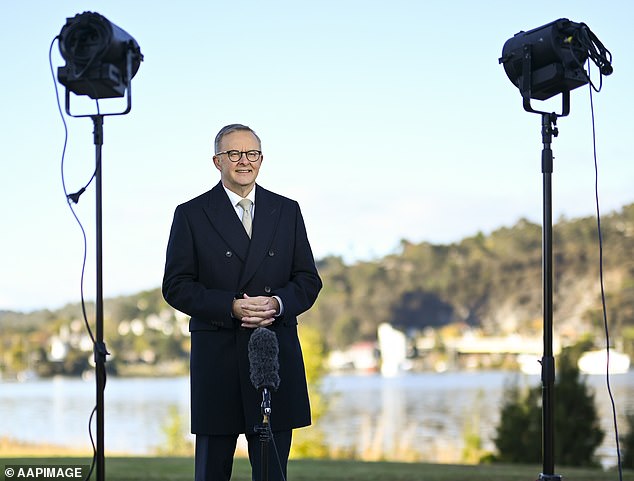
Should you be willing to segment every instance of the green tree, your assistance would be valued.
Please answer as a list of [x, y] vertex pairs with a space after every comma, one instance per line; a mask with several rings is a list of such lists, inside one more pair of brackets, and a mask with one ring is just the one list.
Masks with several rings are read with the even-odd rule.
[[[595, 454], [604, 437], [594, 399], [594, 395], [577, 367], [579, 349], [573, 347], [563, 350], [558, 360], [558, 371], [554, 389], [554, 404], [555, 460], [560, 464], [571, 466], [598, 466]], [[496, 460], [503, 462], [526, 463], [538, 462], [541, 458], [541, 445], [542, 433], [541, 386], [530, 388], [522, 392], [516, 384], [506, 389], [500, 420], [494, 440], [498, 453]]]
[[500, 416], [500, 420], [494, 440], [498, 453], [493, 460], [508, 463], [534, 463], [539, 462], [541, 453], [541, 409], [539, 404], [541, 392], [541, 388], [529, 388], [522, 390], [516, 380], [515, 380], [506, 386], [503, 397], [503, 405]]
[[291, 456], [298, 458], [324, 458], [328, 456], [328, 451], [323, 431], [319, 427], [318, 419], [325, 413], [326, 403], [320, 392], [321, 381], [325, 372], [324, 360], [325, 356], [324, 341], [319, 330], [302, 324], [300, 334], [311, 403], [311, 410], [313, 425], [296, 431], [293, 435], [294, 439], [291, 449]]
[[194, 452], [194, 447], [192, 442], [186, 438], [188, 430], [185, 417], [179, 411], [177, 405], [170, 405], [168, 409], [168, 414], [164, 424], [160, 427], [163, 435], [163, 444], [157, 447], [157, 453], [161, 455], [176, 456], [191, 456]]
[[600, 420], [594, 400], [594, 393], [586, 382], [585, 376], [582, 376], [577, 366], [578, 356], [571, 350], [564, 349], [559, 358], [559, 365], [558, 380], [555, 387], [555, 458], [561, 464], [571, 466], [599, 466], [598, 461], [595, 456], [596, 449], [600, 446], [605, 434], [600, 425]]

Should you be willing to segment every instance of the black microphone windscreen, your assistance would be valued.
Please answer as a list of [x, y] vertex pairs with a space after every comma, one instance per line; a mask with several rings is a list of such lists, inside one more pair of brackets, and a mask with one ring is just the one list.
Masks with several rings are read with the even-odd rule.
[[278, 361], [279, 347], [277, 337], [274, 332], [266, 328], [260, 327], [253, 332], [248, 343], [248, 355], [250, 366], [250, 379], [253, 385], [256, 389], [269, 388], [275, 390], [279, 387], [280, 379], [278, 372], [279, 368], [279, 359]]

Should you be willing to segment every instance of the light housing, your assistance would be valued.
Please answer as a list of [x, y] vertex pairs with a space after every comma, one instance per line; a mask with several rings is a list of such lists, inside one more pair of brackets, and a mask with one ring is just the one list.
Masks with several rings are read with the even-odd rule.
[[94, 99], [123, 97], [130, 85], [130, 81], [137, 72], [143, 58], [138, 43], [126, 32], [98, 13], [85, 12], [68, 19], [59, 35], [59, 46], [61, 55], [66, 61], [66, 65], [58, 68], [58, 81], [69, 90], [78, 95], [86, 95]]
[[570, 91], [589, 83], [590, 79], [584, 65], [590, 57], [599, 68], [601, 75], [612, 74], [611, 55], [591, 31], [586, 24], [573, 22], [565, 18], [562, 18], [527, 32], [521, 31], [505, 42], [499, 63], [503, 64], [504, 69], [510, 81], [519, 89], [524, 100], [525, 110], [536, 112], [530, 105], [530, 99], [546, 100], [558, 94], [564, 94], [564, 116], [569, 112], [569, 97]]

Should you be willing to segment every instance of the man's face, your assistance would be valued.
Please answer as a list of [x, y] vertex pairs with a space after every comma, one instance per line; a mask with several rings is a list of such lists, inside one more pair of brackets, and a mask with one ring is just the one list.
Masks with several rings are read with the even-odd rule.
[[[242, 154], [241, 160], [234, 162], [230, 161], [226, 153], [213, 156], [213, 160], [215, 165], [221, 173], [221, 179], [226, 188], [239, 195], [245, 197], [252, 189], [255, 183], [263, 157], [261, 156], [259, 160], [255, 162], [251, 162], [246, 158], [246, 154]], [[250, 131], [242, 130], [228, 133], [222, 137], [220, 144], [220, 151], [236, 150], [242, 152], [246, 152], [252, 150], [260, 150], [260, 145], [257, 139]]]

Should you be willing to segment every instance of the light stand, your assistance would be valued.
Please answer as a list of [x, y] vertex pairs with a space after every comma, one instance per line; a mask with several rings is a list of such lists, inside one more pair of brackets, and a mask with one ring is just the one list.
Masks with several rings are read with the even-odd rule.
[[[137, 42], [124, 31], [100, 15], [92, 12], [86, 12], [68, 19], [59, 36], [60, 50], [68, 64], [58, 69], [58, 81], [66, 86], [65, 107], [68, 115], [76, 118], [91, 117], [94, 125], [96, 208], [96, 330], [94, 341], [94, 355], [96, 379], [96, 445], [95, 452], [97, 481], [105, 481], [104, 404], [104, 396], [106, 380], [106, 357], [108, 353], [104, 339], [103, 290], [102, 193], [102, 168], [103, 120], [105, 116], [124, 115], [131, 111], [131, 79], [135, 74], [143, 57]], [[76, 115], [71, 113], [70, 102], [70, 90], [78, 95], [87, 95], [93, 99], [123, 97], [127, 90], [127, 108], [122, 112]]]
[[96, 378], [96, 451], [97, 481], [105, 480], [105, 446], [104, 439], [105, 407], [104, 396], [106, 381], [106, 358], [108, 354], [103, 335], [103, 254], [102, 231], [102, 183], [101, 166], [103, 139], [103, 115], [96, 115], [91, 117], [94, 124], [95, 163], [96, 201], [96, 333], [94, 349], [94, 355]]
[[553, 353], [553, 296], [552, 213], [552, 189], [553, 155], [551, 147], [552, 137], [559, 135], [556, 126], [557, 114], [542, 113], [542, 140], [543, 144], [542, 157], [543, 198], [542, 257], [543, 312], [543, 343], [544, 349], [541, 361], [542, 369], [541, 373], [542, 391], [543, 472], [539, 476], [539, 480], [550, 481], [560, 481], [562, 476], [554, 474], [554, 398], [555, 364]]
[[[551, 147], [552, 137], [558, 135], [556, 123], [558, 117], [568, 115], [570, 111], [570, 91], [591, 81], [584, 69], [584, 64], [589, 57], [598, 65], [602, 76], [612, 74], [611, 55], [585, 24], [572, 22], [567, 19], [560, 19], [527, 32], [520, 32], [506, 42], [500, 60], [509, 78], [521, 92], [524, 108], [527, 112], [538, 113], [542, 116], [542, 141], [543, 211], [542, 244], [543, 324], [543, 356], [541, 360], [542, 402], [542, 444], [543, 472], [538, 476], [541, 481], [561, 481], [562, 476], [554, 474], [555, 454], [554, 409], [555, 360], [553, 354], [553, 318], [552, 189], [553, 155]], [[545, 100], [562, 93], [562, 114], [544, 112], [532, 108], [531, 99]]]

